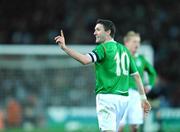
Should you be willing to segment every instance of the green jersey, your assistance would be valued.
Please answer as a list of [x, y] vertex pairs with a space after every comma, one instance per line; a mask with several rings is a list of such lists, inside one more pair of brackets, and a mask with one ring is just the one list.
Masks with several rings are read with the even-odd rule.
[[[135, 64], [136, 62], [137, 69], [141, 77], [144, 84], [145, 86], [144, 75], [144, 71], [146, 71], [148, 76], [148, 82], [151, 87], [154, 86], [156, 77], [156, 72], [152, 65], [143, 57], [145, 56], [139, 55], [138, 54], [134, 56]], [[137, 89], [137, 88], [134, 78], [130, 77], [130, 88]]]
[[127, 49], [126, 47], [121, 44], [116, 42], [117, 41], [108, 41], [110, 42], [103, 43], [97, 46], [96, 47], [93, 51], [89, 53], [89, 55], [95, 63], [96, 75], [96, 94], [100, 93], [105, 94], [118, 94], [128, 96], [129, 81], [130, 75], [131, 74], [135, 74], [137, 73], [137, 69], [134, 61], [130, 53]]

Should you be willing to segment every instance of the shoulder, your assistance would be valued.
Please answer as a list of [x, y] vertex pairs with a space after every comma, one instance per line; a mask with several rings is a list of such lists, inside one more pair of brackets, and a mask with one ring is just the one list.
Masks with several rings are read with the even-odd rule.
[[128, 52], [128, 50], [125, 45], [119, 42], [116, 42], [114, 45], [119, 49], [123, 50], [127, 50]]
[[100, 43], [102, 44], [99, 44], [95, 47], [93, 51], [102, 50], [104, 47], [104, 43]]
[[114, 41], [109, 41], [111, 42], [102, 43], [101, 46], [107, 50], [112, 50], [117, 49], [117, 44], [116, 43], [118, 42]]
[[135, 58], [144, 63], [148, 63], [148, 61], [145, 56], [141, 54], [137, 54]]
[[145, 60], [146, 60], [144, 56], [145, 55], [140, 54], [136, 54], [135, 57], [138, 58]]

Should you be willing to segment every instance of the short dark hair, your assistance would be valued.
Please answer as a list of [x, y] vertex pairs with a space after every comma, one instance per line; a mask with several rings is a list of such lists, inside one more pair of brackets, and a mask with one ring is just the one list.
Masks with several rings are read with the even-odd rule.
[[102, 24], [104, 27], [105, 31], [111, 30], [109, 31], [111, 31], [110, 35], [113, 39], [114, 37], [116, 32], [116, 28], [114, 23], [112, 21], [103, 19], [98, 19], [96, 22], [96, 24]]

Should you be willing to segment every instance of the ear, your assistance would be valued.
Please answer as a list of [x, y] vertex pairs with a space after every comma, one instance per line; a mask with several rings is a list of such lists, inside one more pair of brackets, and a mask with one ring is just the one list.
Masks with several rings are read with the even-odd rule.
[[127, 41], [123, 43], [125, 44], [123, 45], [128, 46], [128, 42]]
[[108, 30], [106, 32], [109, 36], [111, 32], [111, 30]]

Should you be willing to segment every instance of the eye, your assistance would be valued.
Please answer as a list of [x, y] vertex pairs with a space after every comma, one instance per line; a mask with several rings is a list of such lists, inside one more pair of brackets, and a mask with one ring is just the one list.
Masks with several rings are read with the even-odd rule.
[[100, 29], [98, 28], [95, 30], [100, 31]]

